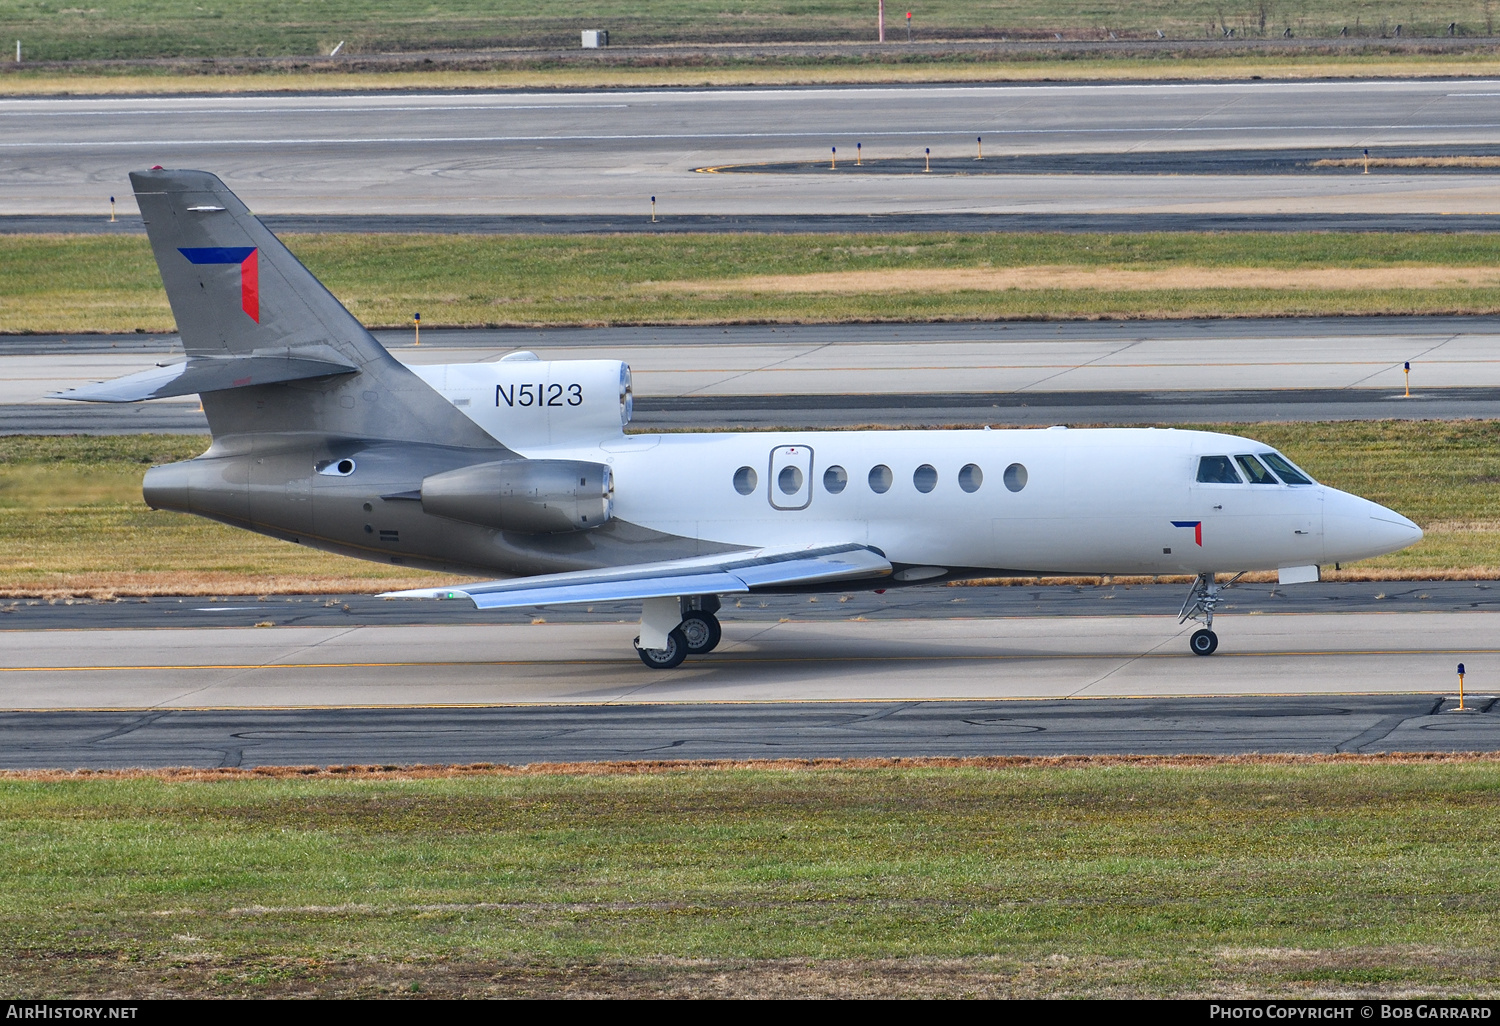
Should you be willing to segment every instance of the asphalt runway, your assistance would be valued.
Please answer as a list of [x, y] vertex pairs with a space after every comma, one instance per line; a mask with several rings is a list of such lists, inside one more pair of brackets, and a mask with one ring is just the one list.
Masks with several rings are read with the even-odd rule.
[[925, 756], [1434, 751], [1493, 750], [1500, 742], [1500, 721], [1491, 698], [1475, 703], [1475, 713], [1452, 713], [1455, 702], [1427, 695], [1385, 695], [1067, 702], [795, 703], [771, 706], [701, 705], [441, 709], [239, 710], [36, 713], [0, 713], [0, 769], [318, 765], [513, 764], [568, 761], [908, 757]]
[[[1500, 670], [1495, 638], [1489, 582], [1412, 585], [1405, 603], [1432, 604], [1432, 612], [1264, 612], [1276, 600], [1264, 585], [1219, 619], [1221, 652], [1207, 660], [1188, 654], [1174, 616], [1098, 615], [1123, 589], [1011, 588], [911, 589], [906, 614], [847, 619], [853, 611], [771, 620], [764, 609], [725, 611], [725, 642], [719, 651], [666, 674], [645, 669], [627, 648], [634, 625], [598, 619], [604, 609], [570, 622], [480, 624], [458, 612], [449, 623], [361, 625], [367, 611], [309, 600], [306, 620], [333, 618], [331, 626], [228, 627], [229, 622], [294, 607], [298, 600], [217, 603], [191, 599], [185, 620], [162, 615], [175, 601], [30, 607], [4, 617], [8, 626], [33, 608], [57, 627], [0, 631], [0, 768], [204, 766], [944, 755], [1492, 750], [1500, 746], [1500, 721], [1491, 685]], [[1000, 605], [1025, 610], [1028, 590], [1059, 593], [1021, 615], [952, 618], [933, 594], [1003, 592]], [[1453, 664], [1467, 663], [1470, 712], [1455, 712]], [[1370, 585], [1339, 585], [1350, 609], [1377, 603]], [[1309, 586], [1310, 601], [1338, 602], [1329, 585]], [[1136, 593], [1165, 601], [1167, 588], [1146, 585]], [[417, 603], [387, 602], [401, 621]], [[442, 616], [458, 603], [421, 603]], [[185, 626], [218, 615], [221, 627]], [[796, 612], [784, 596], [770, 612]]]
[[663, 216], [1039, 213], [1315, 214], [1495, 214], [1493, 173], [1187, 174], [842, 175], [700, 174], [696, 168], [734, 164], [816, 161], [836, 146], [852, 155], [857, 142], [872, 160], [963, 159], [981, 136], [991, 156], [1305, 149], [1347, 150], [1446, 147], [1481, 149], [1500, 143], [1500, 86], [1491, 80], [1443, 80], [895, 87], [117, 98], [8, 98], [0, 101], [0, 214], [107, 214], [110, 194], [133, 214], [126, 172], [155, 164], [215, 170], [258, 212], [272, 214], [647, 215], [653, 195]]
[[[960, 424], [1182, 424], [1237, 421], [1500, 417], [1500, 323], [1492, 318], [1326, 318], [1285, 320], [692, 327], [429, 331], [419, 347], [404, 330], [375, 333], [400, 359], [413, 364], [488, 361], [522, 348], [556, 359], [619, 358], [631, 364], [635, 375], [636, 411], [633, 429], [833, 428], [862, 425], [933, 426]], [[0, 433], [203, 433], [207, 426], [195, 400], [116, 405], [45, 399], [53, 392], [146, 369], [181, 352], [175, 337], [130, 335], [0, 337]], [[1405, 362], [1413, 363], [1413, 394], [1405, 396]]]
[[[1453, 174], [1498, 173], [1500, 168], [1487, 169], [1463, 166], [1458, 160], [1465, 157], [1494, 157], [1494, 146], [1392, 145], [1379, 146], [1367, 171], [1362, 163], [1352, 169], [1340, 162], [1352, 160], [1363, 161], [1363, 150], [1353, 155], [1347, 147], [1180, 150], [1132, 150], [1124, 152], [1018, 153], [984, 156], [978, 152], [976, 136], [976, 152], [962, 157], [943, 156], [935, 160], [929, 156], [862, 160], [851, 164], [847, 152], [841, 163], [831, 149], [828, 159], [724, 165], [698, 169], [706, 173], [740, 174], [843, 175], [905, 175], [926, 174], [967, 176], [1060, 174], [1155, 175], [1252, 175]], [[1394, 168], [1380, 164], [1383, 159], [1434, 160], [1431, 164]]]

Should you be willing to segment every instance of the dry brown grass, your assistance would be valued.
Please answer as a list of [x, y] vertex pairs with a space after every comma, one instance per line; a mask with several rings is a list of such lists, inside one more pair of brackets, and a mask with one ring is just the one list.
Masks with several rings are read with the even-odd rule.
[[1500, 60], [1486, 53], [1467, 60], [1427, 56], [1243, 60], [1231, 59], [1118, 60], [1114, 59], [1045, 60], [1012, 62], [721, 66], [717, 67], [627, 67], [317, 74], [286, 72], [199, 75], [179, 74], [108, 75], [13, 72], [0, 74], [0, 95], [107, 95], [368, 92], [419, 90], [566, 89], [956, 82], [1243, 80], [1255, 76], [1268, 80], [1306, 80], [1331, 78], [1490, 77], [1500, 76]]
[[897, 272], [882, 270], [755, 276], [713, 280], [648, 283], [640, 286], [644, 291], [708, 293], [748, 292], [792, 294], [815, 293], [854, 294], [876, 293], [1086, 289], [1120, 291], [1221, 289], [1316, 290], [1500, 287], [1500, 268], [1483, 266], [1460, 267], [1408, 266], [1349, 268], [1180, 267], [1140, 270], [1115, 267], [1083, 267], [1074, 265], [997, 268], [905, 268]]
[[[1430, 568], [1366, 568], [1343, 570], [1324, 566], [1322, 570], [1322, 581], [1366, 582], [1443, 580], [1447, 581], [1492, 580], [1500, 578], [1500, 567]], [[1189, 584], [1195, 579], [1189, 575], [1095, 575], [1090, 576], [1042, 577], [986, 577], [950, 582], [948, 587], [1026, 586], [1094, 586], [1160, 584]], [[1246, 573], [1237, 579], [1241, 583], [1273, 583], [1279, 578], [1275, 571], [1255, 571]], [[1221, 581], [1230, 575], [1220, 575]]]
[[518, 765], [487, 763], [459, 764], [360, 764], [317, 766], [270, 766], [246, 768], [162, 768], [154, 769], [0, 770], [0, 780], [47, 782], [87, 780], [157, 780], [170, 783], [211, 782], [256, 779], [337, 779], [382, 781], [530, 776], [606, 776], [745, 771], [768, 772], [798, 772], [836, 770], [914, 770], [957, 769], [980, 770], [1067, 769], [1118, 767], [1193, 770], [1219, 766], [1390, 765], [1470, 764], [1500, 762], [1500, 752], [1298, 753], [1249, 753], [1243, 754], [1011, 756], [712, 760], [631, 760], [596, 762], [542, 762]]
[[1341, 158], [1330, 158], [1314, 161], [1310, 166], [1317, 168], [1362, 168], [1366, 166], [1376, 168], [1500, 168], [1500, 156], [1490, 155], [1461, 155], [1456, 156], [1426, 157], [1422, 156], [1402, 157]]
[[413, 572], [377, 579], [366, 577], [310, 574], [254, 574], [184, 570], [130, 573], [88, 572], [50, 574], [33, 583], [0, 585], [0, 599], [55, 599], [82, 598], [104, 601], [126, 598], [166, 596], [234, 596], [276, 594], [330, 595], [335, 594], [372, 594], [399, 589], [437, 587], [454, 587], [475, 579]]

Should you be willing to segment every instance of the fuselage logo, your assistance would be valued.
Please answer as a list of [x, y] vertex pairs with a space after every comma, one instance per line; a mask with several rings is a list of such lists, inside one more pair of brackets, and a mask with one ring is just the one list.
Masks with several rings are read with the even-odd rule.
[[197, 248], [179, 248], [180, 252], [194, 265], [239, 264], [241, 271], [241, 281], [242, 309], [254, 322], [259, 323], [259, 301], [257, 247], [201, 247]]
[[1195, 542], [1200, 548], [1202, 545], [1202, 520], [1198, 521], [1175, 521], [1171, 522], [1173, 527], [1180, 528], [1193, 528], [1195, 533]]

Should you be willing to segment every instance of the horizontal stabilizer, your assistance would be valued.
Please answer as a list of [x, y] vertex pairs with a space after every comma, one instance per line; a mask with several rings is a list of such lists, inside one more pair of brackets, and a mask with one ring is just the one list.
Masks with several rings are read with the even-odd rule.
[[846, 545], [825, 548], [761, 549], [696, 558], [466, 585], [447, 589], [421, 589], [388, 593], [383, 597], [470, 598], [480, 610], [710, 594], [743, 594], [752, 590], [873, 579], [890, 575], [891, 566], [883, 556], [863, 546]]
[[258, 350], [247, 354], [231, 356], [189, 356], [186, 361], [159, 367], [113, 380], [52, 394], [49, 398], [97, 402], [121, 403], [212, 392], [236, 388], [352, 373], [359, 369], [330, 346], [308, 346], [277, 350]]

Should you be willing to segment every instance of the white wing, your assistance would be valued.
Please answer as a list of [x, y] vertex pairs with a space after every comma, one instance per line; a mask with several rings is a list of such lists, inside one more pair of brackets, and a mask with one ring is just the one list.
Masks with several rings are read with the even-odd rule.
[[709, 556], [465, 585], [457, 588], [408, 590], [386, 593], [380, 597], [470, 598], [480, 610], [695, 595], [747, 593], [754, 589], [771, 590], [788, 586], [877, 579], [891, 574], [891, 566], [885, 557], [865, 546], [851, 545], [789, 549], [764, 548]]

